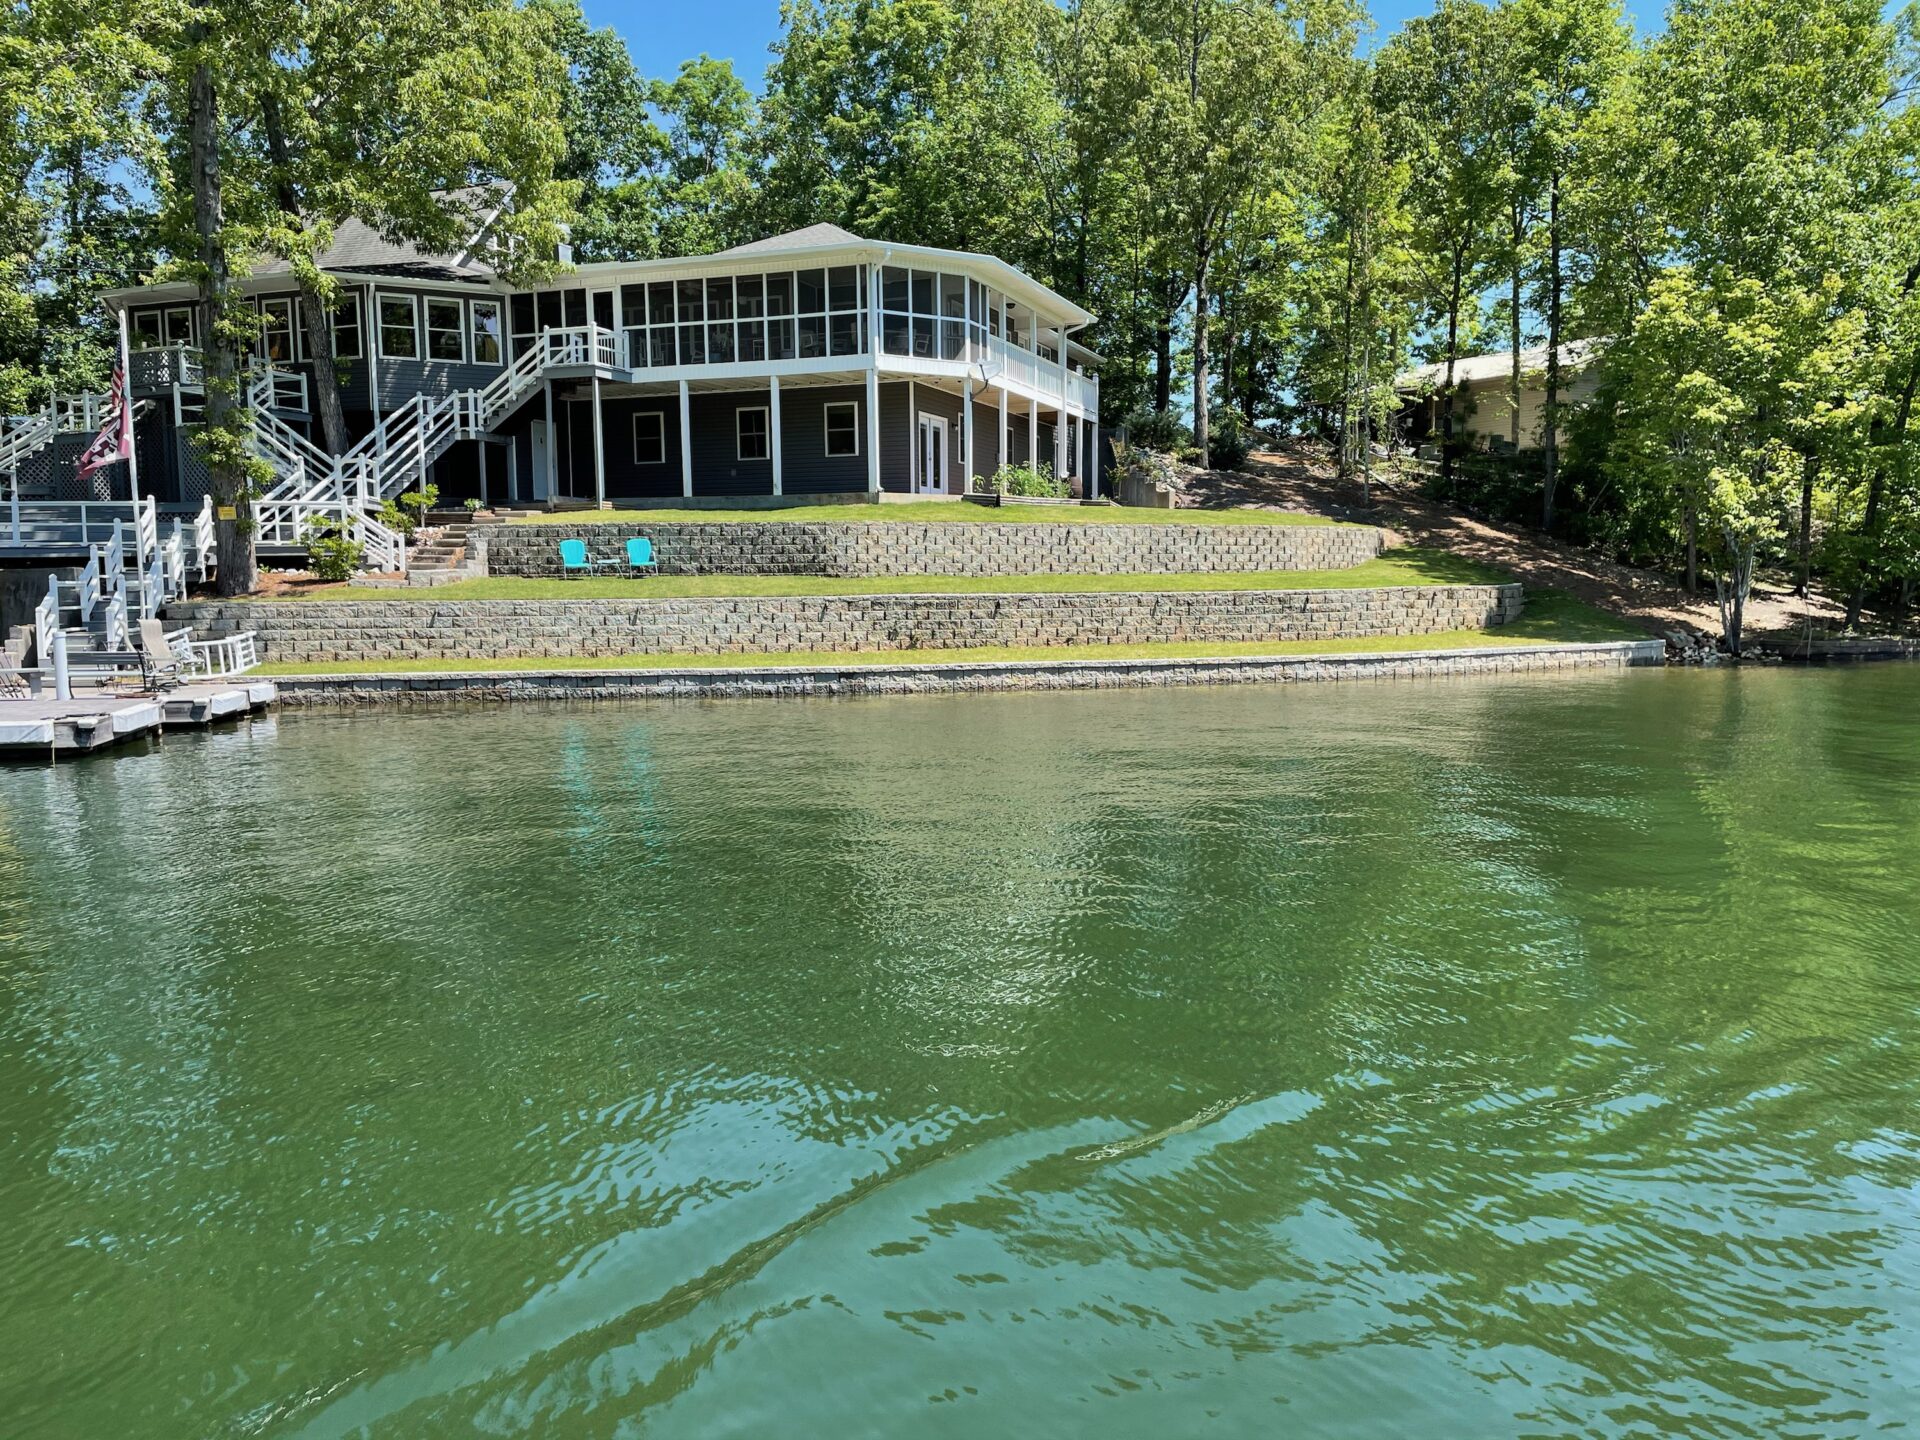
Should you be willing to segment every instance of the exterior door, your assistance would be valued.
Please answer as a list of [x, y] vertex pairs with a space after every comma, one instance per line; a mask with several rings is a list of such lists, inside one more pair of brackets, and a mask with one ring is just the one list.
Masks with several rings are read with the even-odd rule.
[[921, 413], [918, 418], [918, 463], [915, 478], [915, 492], [932, 494], [945, 493], [948, 444], [948, 422], [942, 417]]
[[549, 482], [547, 425], [543, 419], [536, 419], [531, 428], [531, 496], [536, 500], [546, 500], [552, 498]]
[[616, 305], [616, 292], [610, 288], [594, 289], [590, 294], [592, 323], [601, 330], [611, 332], [615, 331]]

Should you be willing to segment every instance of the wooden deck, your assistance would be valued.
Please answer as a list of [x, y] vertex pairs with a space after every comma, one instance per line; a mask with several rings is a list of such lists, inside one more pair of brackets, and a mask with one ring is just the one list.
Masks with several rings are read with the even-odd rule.
[[165, 730], [202, 727], [267, 708], [277, 697], [277, 687], [271, 680], [244, 679], [191, 683], [153, 695], [87, 691], [68, 699], [0, 700], [0, 759], [44, 759], [83, 755], [134, 739], [158, 737]]

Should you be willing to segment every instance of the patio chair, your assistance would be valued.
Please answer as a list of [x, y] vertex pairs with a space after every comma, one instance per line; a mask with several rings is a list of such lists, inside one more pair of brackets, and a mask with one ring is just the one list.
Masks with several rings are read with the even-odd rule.
[[188, 631], [167, 632], [162, 621], [155, 617], [139, 620], [138, 629], [140, 644], [139, 653], [143, 684], [154, 689], [176, 687], [183, 683], [194, 659]]
[[625, 561], [629, 569], [634, 572], [658, 569], [652, 541], [645, 537], [632, 537], [625, 541]]
[[619, 560], [598, 560], [591, 558], [585, 540], [576, 538], [559, 541], [559, 551], [563, 574], [591, 574], [605, 567], [625, 563]]

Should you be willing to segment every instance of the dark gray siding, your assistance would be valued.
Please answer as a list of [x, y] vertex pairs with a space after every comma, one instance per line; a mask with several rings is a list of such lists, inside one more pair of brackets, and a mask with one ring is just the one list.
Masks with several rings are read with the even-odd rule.
[[[788, 495], [864, 492], [868, 489], [864, 385], [824, 387], [788, 387], [782, 390], [782, 491]], [[832, 458], [825, 454], [825, 407], [830, 403], [851, 401], [857, 405], [860, 454]]]
[[910, 430], [907, 382], [890, 382], [880, 385], [880, 432], [881, 487], [884, 491], [905, 493], [910, 490]]
[[772, 495], [771, 460], [741, 460], [737, 453], [736, 412], [743, 408], [770, 408], [765, 389], [734, 392], [695, 394], [690, 397], [693, 485], [694, 496]]

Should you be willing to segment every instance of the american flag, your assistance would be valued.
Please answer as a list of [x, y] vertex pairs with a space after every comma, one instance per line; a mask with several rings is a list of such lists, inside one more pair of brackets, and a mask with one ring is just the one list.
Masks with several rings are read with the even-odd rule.
[[126, 379], [124, 367], [116, 365], [108, 395], [105, 420], [102, 427], [77, 460], [77, 476], [83, 481], [94, 472], [116, 461], [128, 459], [132, 456], [133, 430], [130, 409], [126, 402]]

